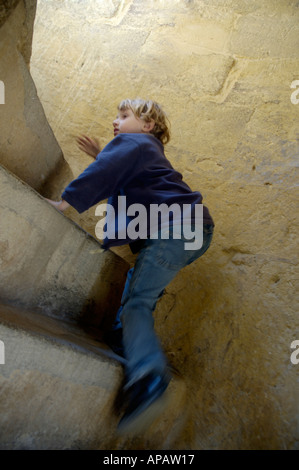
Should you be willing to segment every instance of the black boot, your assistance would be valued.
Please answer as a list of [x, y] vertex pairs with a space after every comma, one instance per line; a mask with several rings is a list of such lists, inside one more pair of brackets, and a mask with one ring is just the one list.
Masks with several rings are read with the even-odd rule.
[[118, 425], [118, 432], [121, 434], [128, 432], [132, 432], [136, 433], [146, 431], [150, 424], [164, 411], [166, 404], [166, 392], [170, 379], [169, 377], [157, 375], [151, 373], [134, 383], [126, 392], [128, 403], [126, 410]]

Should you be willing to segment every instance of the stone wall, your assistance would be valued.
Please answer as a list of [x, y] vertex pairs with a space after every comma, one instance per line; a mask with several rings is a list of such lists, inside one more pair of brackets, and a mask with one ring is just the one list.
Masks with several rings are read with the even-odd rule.
[[[156, 326], [170, 361], [184, 376], [188, 385], [192, 418], [178, 447], [201, 449], [293, 449], [299, 446], [298, 365], [291, 362], [291, 342], [299, 338], [296, 291], [297, 248], [296, 173], [299, 104], [290, 95], [295, 91], [290, 87], [299, 77], [299, 7], [297, 1], [193, 0], [167, 0], [163, 1], [117, 0], [111, 2], [39, 0], [37, 9], [31, 65], [31, 71], [48, 119], [74, 175], [79, 174], [92, 160], [77, 150], [74, 138], [80, 133], [99, 137], [103, 146], [112, 138], [112, 124], [118, 102], [125, 97], [150, 97], [163, 104], [172, 123], [172, 139], [166, 148], [167, 155], [192, 188], [200, 190], [215, 220], [216, 226], [214, 241], [208, 253], [200, 260], [182, 271], [168, 288], [156, 311]], [[95, 219], [91, 210], [81, 216], [71, 215], [94, 235]]]
[[71, 173], [68, 166], [63, 157], [61, 149], [46, 119], [43, 108], [38, 98], [35, 86], [31, 77], [29, 67], [33, 29], [36, 6], [36, 0], [26, 0], [16, 1], [10, 0], [0, 7], [0, 78], [3, 89], [0, 110], [1, 133], [0, 138], [0, 163], [35, 189], [42, 190], [57, 169], [70, 178]]

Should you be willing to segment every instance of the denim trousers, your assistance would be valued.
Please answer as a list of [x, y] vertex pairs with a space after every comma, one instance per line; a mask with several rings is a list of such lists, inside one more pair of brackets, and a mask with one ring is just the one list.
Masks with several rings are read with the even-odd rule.
[[213, 225], [203, 224], [203, 242], [201, 248], [193, 250], [185, 249], [186, 238], [182, 237], [178, 239], [171, 236], [167, 239], [147, 239], [137, 257], [135, 266], [128, 271], [127, 278], [121, 301], [121, 306], [118, 311], [114, 325], [114, 329], [122, 327], [124, 352], [126, 360], [125, 370], [126, 382], [126, 387], [130, 387], [137, 381], [150, 373], [161, 375], [168, 375], [168, 363], [158, 338], [155, 332], [153, 314], [158, 300], [163, 294], [165, 288], [182, 268], [190, 264], [204, 254], [209, 247], [213, 236]]

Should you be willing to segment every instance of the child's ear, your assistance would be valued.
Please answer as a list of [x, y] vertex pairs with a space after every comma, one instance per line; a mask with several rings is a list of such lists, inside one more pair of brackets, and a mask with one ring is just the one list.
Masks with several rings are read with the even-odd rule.
[[143, 128], [145, 132], [150, 132], [154, 129], [155, 125], [155, 122], [152, 118], [149, 122], [145, 122], [144, 120], [144, 123]]

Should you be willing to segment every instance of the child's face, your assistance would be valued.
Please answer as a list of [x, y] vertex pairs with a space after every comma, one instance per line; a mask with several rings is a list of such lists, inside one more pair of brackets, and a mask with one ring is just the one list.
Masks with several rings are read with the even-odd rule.
[[141, 119], [135, 116], [131, 109], [126, 109], [119, 112], [116, 118], [113, 122], [114, 132], [114, 136], [115, 136], [121, 133], [149, 133], [152, 128], [151, 123], [147, 123]]

